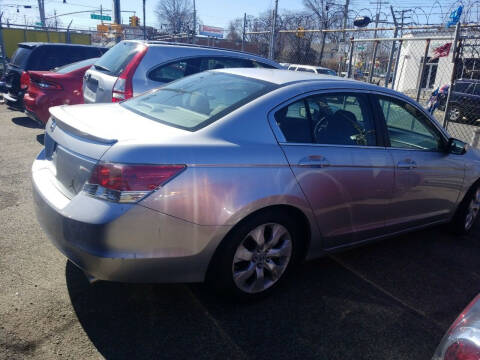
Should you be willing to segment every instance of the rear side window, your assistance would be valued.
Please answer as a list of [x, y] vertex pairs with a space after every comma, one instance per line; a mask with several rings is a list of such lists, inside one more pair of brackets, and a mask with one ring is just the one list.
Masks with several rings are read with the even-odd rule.
[[93, 65], [93, 63], [99, 58], [90, 58], [92, 59], [88, 59], [80, 61], [60, 67], [55, 70], [56, 73], [63, 74], [69, 73], [80, 69], [84, 67]]
[[121, 74], [125, 68], [136, 54], [140, 51], [144, 49], [144, 45], [134, 42], [122, 41], [114, 46], [110, 49], [94, 64], [96, 69], [107, 73], [113, 76], [117, 76]]
[[179, 80], [148, 93], [133, 98], [120, 104], [124, 107], [153, 120], [175, 127], [191, 131], [197, 130], [219, 119], [239, 107], [275, 88], [273, 84], [259, 80], [221, 72], [203, 72]]
[[148, 77], [152, 80], [164, 83], [167, 83], [189, 75], [204, 71], [218, 69], [243, 67], [248, 68], [274, 68], [273, 66], [248, 59], [224, 57], [199, 57], [195, 58], [185, 59], [162, 65], [150, 71]]
[[341, 145], [376, 146], [375, 124], [369, 111], [368, 100], [363, 94], [336, 93], [311, 96], [291, 104], [275, 113], [275, 119], [287, 142], [294, 143], [307, 143]]
[[164, 83], [167, 83], [181, 78], [190, 75], [200, 72], [200, 59], [186, 59], [166, 64], [158, 67], [149, 72], [148, 77], [152, 80]]
[[18, 47], [14, 54], [13, 53], [12, 58], [10, 64], [20, 68], [26, 68], [28, 59], [32, 51], [32, 49], [22, 47]]

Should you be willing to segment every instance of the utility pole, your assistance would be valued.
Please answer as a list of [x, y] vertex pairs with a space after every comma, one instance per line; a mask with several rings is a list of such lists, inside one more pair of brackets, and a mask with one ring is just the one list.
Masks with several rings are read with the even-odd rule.
[[243, 29], [242, 36], [241, 50], [244, 51], [244, 46], [246, 34], [246, 13], [244, 13]]
[[54, 9], [53, 11], [53, 15], [55, 18], [55, 31], [58, 31], [58, 27], [57, 16], [57, 9]]
[[120, 0], [113, 0], [113, 7], [114, 23], [117, 24], [121, 24], [121, 13], [120, 4]]
[[192, 43], [195, 43], [196, 37], [196, 4], [195, 0], [193, 0], [193, 30], [192, 39]]
[[101, 24], [103, 24], [103, 8], [101, 3], [100, 5], [100, 10]]
[[[344, 14], [343, 25], [343, 29], [345, 29], [347, 28], [348, 12], [349, 4], [350, 0], [346, 0], [344, 8]], [[346, 34], [344, 31], [343, 33], [343, 42], [345, 43], [346, 38]]]
[[148, 39], [147, 38], [146, 29], [146, 0], [143, 0], [143, 30], [144, 40]]
[[40, 20], [42, 24], [42, 27], [44, 27], [46, 26], [45, 21], [45, 15], [44, 0], [38, 0], [38, 4], [40, 17]]
[[269, 58], [270, 59], [274, 60], [275, 42], [275, 36], [276, 26], [278, 7], [278, 0], [275, 0], [275, 8], [273, 14], [272, 24], [270, 36]]
[[2, 54], [2, 58], [1, 58], [3, 66], [4, 72], [6, 71], [6, 56], [4, 44], [3, 39], [2, 20], [3, 14], [3, 10], [0, 14], [0, 45]]

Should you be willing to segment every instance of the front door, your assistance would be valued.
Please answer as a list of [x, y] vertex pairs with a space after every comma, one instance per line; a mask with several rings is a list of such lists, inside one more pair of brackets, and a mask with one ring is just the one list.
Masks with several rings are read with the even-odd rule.
[[463, 156], [450, 154], [445, 151], [446, 145], [446, 139], [425, 114], [410, 103], [399, 99], [383, 96], [378, 96], [379, 102], [386, 124], [390, 144], [389, 151], [392, 155], [395, 166], [395, 187], [386, 222], [387, 230], [392, 231], [400, 231], [408, 228], [445, 220], [450, 218], [456, 207], [457, 200], [463, 185], [465, 170]]
[[370, 107], [369, 99], [366, 95], [358, 93], [337, 93], [311, 95], [293, 102], [274, 113], [275, 122], [284, 138], [279, 140], [282, 148], [295, 175], [313, 210], [323, 238], [324, 248], [333, 248], [379, 235], [383, 232], [386, 208], [392, 193], [394, 177], [393, 163], [390, 155], [384, 147], [377, 146], [378, 138], [375, 124]]

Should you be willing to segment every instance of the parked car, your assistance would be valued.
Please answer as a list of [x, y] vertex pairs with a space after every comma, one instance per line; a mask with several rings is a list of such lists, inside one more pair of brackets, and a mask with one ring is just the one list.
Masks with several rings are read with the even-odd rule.
[[329, 75], [335, 76], [337, 75], [336, 71], [332, 70], [328, 68], [316, 66], [306, 65], [291, 64], [288, 66], [288, 70], [297, 71], [309, 72], [311, 73]]
[[50, 107], [64, 104], [71, 105], [83, 103], [82, 84], [84, 74], [93, 64], [98, 58], [94, 58], [84, 60], [63, 66], [52, 71], [28, 71], [29, 81], [27, 90], [24, 96], [25, 112], [30, 118], [42, 126], [46, 124], [50, 115], [49, 110]]
[[186, 76], [207, 70], [214, 69], [243, 67], [248, 68], [283, 68], [274, 61], [243, 52], [196, 45], [151, 41], [130, 40], [132, 41], [123, 41], [114, 46], [97, 61], [91, 69], [86, 72], [83, 85], [83, 91], [85, 103], [118, 102]]
[[[460, 79], [455, 81], [450, 97], [450, 106], [448, 116], [449, 120], [453, 122], [465, 122], [471, 124], [475, 124], [476, 120], [480, 119], [480, 80], [468, 79]], [[447, 95], [442, 95], [439, 99], [439, 108], [444, 111], [445, 109]]]
[[44, 148], [33, 163], [32, 174], [36, 211], [40, 223], [54, 244], [92, 279], [138, 282], [188, 282], [207, 281], [240, 297], [254, 297], [272, 291], [295, 263], [359, 244], [441, 223], [450, 223], [451, 228], [462, 234], [470, 231], [477, 217], [480, 201], [480, 153], [450, 136], [420, 105], [404, 95], [389, 89], [337, 77], [320, 77], [314, 74], [281, 70], [240, 68], [209, 71], [189, 76], [121, 103], [53, 107], [46, 128]]
[[477, 295], [471, 302], [462, 312], [450, 327], [436, 350], [432, 360], [476, 360], [480, 359], [480, 295]]
[[7, 67], [2, 86], [0, 88], [7, 105], [23, 112], [24, 108], [23, 98], [29, 83], [28, 71], [50, 70], [71, 63], [82, 60], [101, 56], [108, 48], [92, 46], [60, 43], [47, 43], [29, 42], [27, 43], [19, 43], [17, 49], [13, 55], [10, 62]]

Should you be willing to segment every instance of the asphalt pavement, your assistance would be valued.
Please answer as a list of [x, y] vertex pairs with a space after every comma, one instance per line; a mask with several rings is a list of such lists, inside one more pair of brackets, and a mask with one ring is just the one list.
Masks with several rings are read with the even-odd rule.
[[480, 290], [480, 228], [478, 224], [469, 237], [453, 237], [442, 226], [398, 237], [320, 259], [303, 265], [271, 296], [256, 303], [239, 304], [216, 297], [200, 284], [145, 285], [99, 282], [90, 285], [82, 273], [52, 246], [37, 223], [32, 204], [30, 169], [32, 161], [42, 147], [43, 131], [21, 113], [9, 110], [2, 104], [0, 110], [0, 359], [40, 358], [45, 359], [354, 359], [430, 359], [443, 334], [459, 313]]

